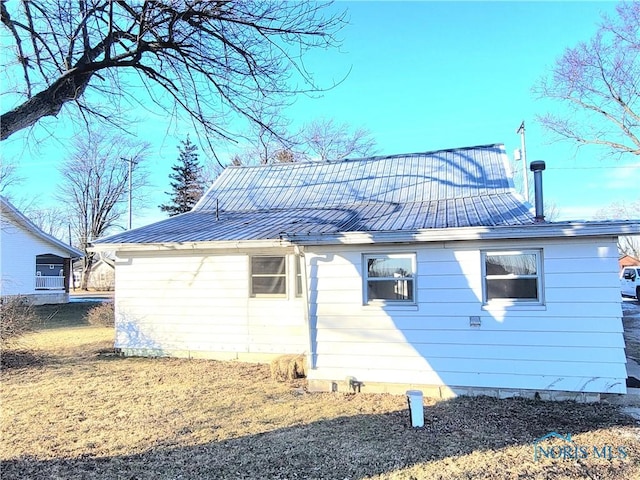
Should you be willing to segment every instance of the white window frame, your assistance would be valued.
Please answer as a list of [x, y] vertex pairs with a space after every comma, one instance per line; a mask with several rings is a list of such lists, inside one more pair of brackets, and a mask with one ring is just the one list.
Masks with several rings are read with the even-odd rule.
[[296, 298], [301, 298], [304, 292], [304, 288], [302, 274], [301, 261], [305, 261], [301, 255], [293, 255], [295, 266], [294, 273], [295, 271], [294, 280], [294, 290]]
[[[505, 305], [540, 306], [544, 304], [544, 288], [543, 281], [544, 277], [543, 266], [543, 253], [542, 249], [502, 249], [500, 250], [484, 250], [481, 252], [482, 274], [482, 287], [483, 301], [484, 305], [500, 304]], [[500, 255], [504, 256], [511, 255], [534, 255], [536, 260], [536, 275], [519, 275], [515, 274], [499, 275], [487, 275], [486, 266], [486, 257], [492, 255]], [[536, 280], [536, 286], [537, 290], [535, 299], [523, 298], [488, 298], [488, 280], [507, 280], [530, 279], [532, 278]]]
[[[285, 254], [280, 255], [274, 254], [269, 255], [265, 254], [266, 255], [253, 255], [249, 256], [249, 294], [251, 298], [287, 298], [289, 289], [289, 275], [288, 256]], [[253, 269], [253, 259], [256, 258], [280, 258], [284, 259], [285, 270], [284, 274], [254, 274]], [[266, 293], [254, 293], [254, 284], [253, 279], [258, 277], [280, 277], [285, 279], [284, 284], [285, 288], [283, 293], [276, 293], [272, 294]]]
[[[363, 254], [362, 258], [363, 300], [363, 305], [416, 305], [417, 287], [417, 264], [415, 252], [405, 252], [401, 253], [373, 253]], [[376, 258], [395, 259], [393, 258], [411, 259], [412, 277], [369, 277], [368, 262], [371, 259], [378, 259]], [[399, 282], [411, 280], [412, 286], [411, 299], [369, 299], [369, 281], [375, 281], [388, 281], [393, 280]]]

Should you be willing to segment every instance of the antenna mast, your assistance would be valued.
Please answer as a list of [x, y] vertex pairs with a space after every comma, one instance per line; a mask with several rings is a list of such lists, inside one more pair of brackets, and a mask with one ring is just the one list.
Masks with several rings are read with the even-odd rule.
[[524, 197], [527, 202], [529, 202], [529, 191], [527, 167], [526, 157], [525, 134], [525, 124], [524, 119], [519, 127], [515, 133], [520, 134], [521, 140], [521, 157], [523, 164], [523, 169], [522, 167], [523, 175], [523, 183]]

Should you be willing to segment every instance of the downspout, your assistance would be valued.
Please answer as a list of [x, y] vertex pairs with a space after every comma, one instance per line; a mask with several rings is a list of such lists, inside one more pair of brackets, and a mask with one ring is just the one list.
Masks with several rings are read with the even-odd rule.
[[313, 345], [310, 318], [310, 305], [309, 288], [307, 272], [307, 265], [303, 246], [294, 245], [294, 252], [299, 258], [302, 280], [302, 293], [304, 305], [304, 321], [307, 331], [307, 365], [310, 370], [315, 368], [313, 361]]

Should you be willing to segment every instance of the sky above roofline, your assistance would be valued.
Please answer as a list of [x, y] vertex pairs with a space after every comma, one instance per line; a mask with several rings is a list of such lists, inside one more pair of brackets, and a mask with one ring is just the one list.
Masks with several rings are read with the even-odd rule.
[[[383, 155], [437, 150], [504, 142], [509, 158], [522, 144], [516, 130], [524, 119], [526, 125], [527, 160], [545, 160], [548, 166], [544, 174], [545, 199], [557, 207], [559, 219], [592, 219], [599, 210], [615, 202], [624, 202], [639, 198], [640, 161], [636, 157], [607, 158], [597, 149], [553, 142], [535, 121], [535, 115], [543, 113], [551, 106], [532, 97], [531, 88], [566, 48], [588, 39], [594, 33], [602, 13], [614, 13], [616, 3], [611, 2], [338, 2], [332, 8], [349, 10], [350, 23], [342, 33], [343, 42], [340, 52], [314, 52], [305, 63], [323, 86], [340, 80], [339, 86], [312, 98], [301, 97], [286, 113], [291, 119], [293, 129], [314, 118], [330, 118], [368, 128], [378, 143], [378, 154]], [[58, 204], [57, 195], [63, 191], [56, 168], [66, 156], [69, 142], [73, 134], [62, 119], [46, 121], [34, 131], [18, 134], [2, 144], [2, 157], [19, 162], [19, 172], [27, 181], [13, 194], [19, 204], [34, 202], [41, 207]], [[138, 136], [152, 141], [152, 153], [148, 161], [153, 189], [145, 204], [135, 207], [134, 227], [166, 217], [156, 206], [166, 202], [171, 165], [177, 158], [177, 147], [191, 130], [186, 124], [170, 126], [165, 118], [144, 112], [144, 117], [132, 128]], [[223, 144], [216, 151], [221, 159], [229, 159], [239, 145]], [[516, 173], [521, 174], [524, 165], [516, 164]]]

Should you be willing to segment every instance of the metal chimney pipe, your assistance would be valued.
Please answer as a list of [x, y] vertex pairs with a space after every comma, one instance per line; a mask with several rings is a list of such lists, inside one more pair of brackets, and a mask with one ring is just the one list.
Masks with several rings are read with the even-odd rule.
[[534, 175], [534, 184], [535, 206], [535, 218], [537, 222], [544, 222], [543, 188], [542, 187], [542, 171], [544, 171], [546, 167], [545, 161], [535, 161], [530, 163], [530, 169]]

